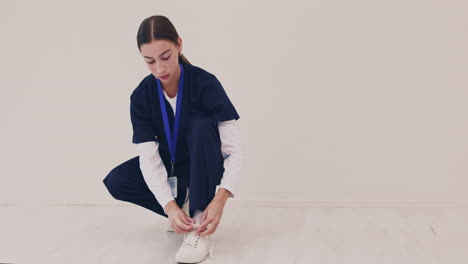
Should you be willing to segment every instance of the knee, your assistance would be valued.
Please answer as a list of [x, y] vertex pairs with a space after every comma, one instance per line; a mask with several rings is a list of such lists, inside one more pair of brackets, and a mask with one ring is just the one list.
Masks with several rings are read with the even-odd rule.
[[116, 199], [120, 199], [122, 191], [122, 187], [124, 183], [122, 176], [123, 176], [119, 171], [118, 167], [112, 169], [104, 179], [103, 182], [110, 194]]

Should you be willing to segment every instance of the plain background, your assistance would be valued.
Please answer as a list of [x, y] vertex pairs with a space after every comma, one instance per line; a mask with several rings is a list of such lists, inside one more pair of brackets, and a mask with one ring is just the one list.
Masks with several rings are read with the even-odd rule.
[[101, 181], [113, 167], [137, 155], [136, 148], [131, 142], [132, 133], [129, 112], [129, 94], [149, 72], [137, 48], [136, 33], [142, 19], [161, 13], [171, 19], [183, 41], [183, 53], [191, 63], [217, 75], [239, 113], [244, 161], [236, 201], [268, 201], [293, 205], [300, 202], [372, 204], [443, 203], [468, 203], [468, 122], [467, 118], [468, 104], [468, 34], [468, 3], [461, 1], [184, 1], [50, 1], [1, 1], [0, 6], [1, 47], [0, 52], [1, 143], [0, 204], [122, 204], [112, 199]]

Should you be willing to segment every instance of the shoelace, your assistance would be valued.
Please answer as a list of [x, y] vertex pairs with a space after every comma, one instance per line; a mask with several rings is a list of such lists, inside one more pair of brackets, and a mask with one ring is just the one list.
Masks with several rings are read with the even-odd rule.
[[196, 234], [196, 232], [195, 230], [185, 235], [184, 241], [184, 245], [187, 246], [193, 246], [191, 247], [196, 248], [199, 240], [200, 238], [200, 234]]
[[[195, 230], [189, 233], [184, 235], [184, 246], [191, 246], [194, 248], [196, 248], [199, 240], [200, 238], [200, 234], [197, 235]], [[209, 255], [212, 257], [214, 257], [213, 252], [213, 246], [211, 243], [209, 250]]]

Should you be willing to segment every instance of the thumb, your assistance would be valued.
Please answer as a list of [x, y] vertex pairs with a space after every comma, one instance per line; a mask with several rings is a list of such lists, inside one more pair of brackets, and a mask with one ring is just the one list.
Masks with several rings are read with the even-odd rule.
[[185, 214], [184, 213], [185, 218], [189, 223], [193, 223], [193, 219], [189, 216]]
[[204, 210], [204, 211], [201, 218], [201, 224], [203, 224], [204, 223], [206, 218], [207, 218], [208, 212], [208, 210]]
[[204, 230], [204, 229], [207, 225], [207, 223], [205, 223], [205, 221], [207, 217], [207, 211], [209, 210], [204, 210], [204, 211], [200, 220], [200, 224], [199, 222], [197, 230], [198, 233]]
[[190, 225], [190, 221], [187, 217], [187, 216], [183, 211], [180, 216], [179, 214], [180, 220], [180, 221], [187, 225]]

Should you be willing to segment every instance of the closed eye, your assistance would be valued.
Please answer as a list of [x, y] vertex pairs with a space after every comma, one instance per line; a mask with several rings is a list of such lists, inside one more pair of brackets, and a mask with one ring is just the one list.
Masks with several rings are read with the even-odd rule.
[[[165, 61], [169, 59], [171, 56], [166, 57], [168, 58], [163, 58], [164, 61], [165, 59]], [[147, 63], [152, 64], [156, 61], [153, 60], [153, 61]]]

